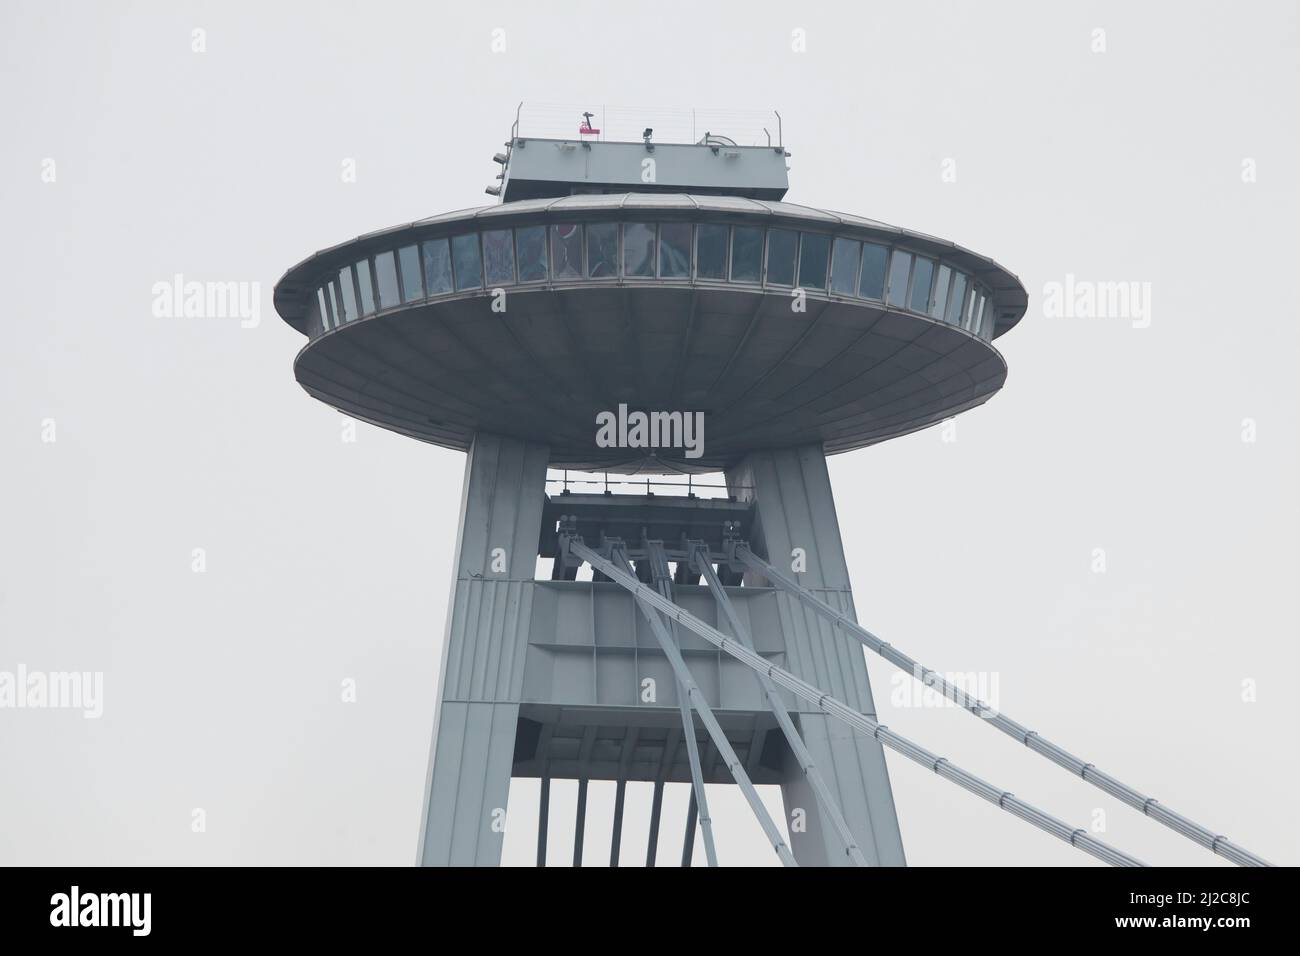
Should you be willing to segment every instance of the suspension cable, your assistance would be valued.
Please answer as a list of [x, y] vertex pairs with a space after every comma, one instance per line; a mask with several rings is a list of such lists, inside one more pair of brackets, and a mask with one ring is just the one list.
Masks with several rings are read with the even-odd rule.
[[[812, 756], [795, 726], [786, 706], [777, 693], [774, 685], [763, 673], [757, 673], [756, 678], [792, 752], [809, 783], [821, 809], [838, 834], [846, 855], [855, 866], [866, 866], [867, 862], [850, 829], [829, 787], [815, 763]], [[723, 613], [734, 636], [752, 651], [755, 647], [708, 558], [707, 549], [702, 545], [693, 551], [694, 566], [701, 574]]]
[[944, 778], [1102, 861], [1117, 866], [1146, 866], [1141, 861], [1095, 838], [1083, 828], [1074, 828], [923, 748], [782, 668], [778, 667], [670, 601], [588, 547], [576, 536], [567, 536], [568, 549], [637, 597], [642, 604], [648, 604], [755, 671], [765, 675], [800, 698], [816, 705], [820, 710], [927, 768]]
[[1269, 862], [1158, 802], [1072, 754], [960, 689], [937, 673], [924, 667], [825, 602], [755, 554], [745, 545], [738, 543], [734, 551], [739, 560], [851, 634], [866, 647], [1001, 731], [1075, 775], [1216, 854], [1242, 866], [1272, 866]]
[[[690, 703], [695, 709], [738, 786], [746, 799], [783, 865], [792, 867], [798, 864], [752, 784], [744, 768], [684, 661], [668, 630], [643, 595], [635, 592], [639, 609], [650, 625], [674, 673], [680, 689], [685, 691]], [[628, 559], [623, 551], [615, 549], [623, 568], [606, 561], [607, 572], [636, 581], [627, 571]], [[676, 607], [675, 603], [637, 581], [637, 584], [658, 601], [666, 603], [670, 607]], [[688, 732], [694, 734], [693, 722]]]

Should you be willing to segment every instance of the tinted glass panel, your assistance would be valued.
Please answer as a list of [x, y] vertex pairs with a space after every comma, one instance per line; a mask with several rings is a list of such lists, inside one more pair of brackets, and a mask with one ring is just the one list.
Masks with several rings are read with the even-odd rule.
[[699, 225], [697, 229], [697, 275], [701, 278], [726, 279], [728, 227], [718, 225]]
[[861, 278], [859, 285], [859, 296], [879, 300], [883, 299], [888, 249], [884, 246], [867, 243], [863, 245]]
[[972, 318], [970, 327], [972, 332], [979, 334], [986, 298], [981, 294], [976, 296], [972, 308]]
[[798, 280], [800, 287], [810, 289], [824, 289], [826, 285], [827, 270], [830, 247], [830, 237], [818, 234], [803, 233], [800, 252], [800, 263]]
[[967, 306], [966, 316], [963, 327], [969, 330], [973, 327], [974, 318], [977, 313], [981, 296], [978, 290], [972, 289]]
[[909, 307], [915, 312], [928, 312], [929, 302], [935, 265], [933, 260], [918, 257], [915, 262]]
[[631, 223], [624, 225], [624, 276], [654, 276], [655, 227], [651, 225]]
[[343, 315], [344, 321], [350, 321], [356, 318], [358, 314], [351, 267], [345, 267], [339, 271], [339, 286], [342, 297]]
[[488, 286], [493, 287], [514, 283], [515, 279], [513, 235], [512, 229], [485, 231], [482, 237], [485, 275]]
[[850, 295], [854, 294], [858, 278], [860, 251], [860, 242], [843, 238], [835, 238], [831, 270], [830, 288], [832, 292]]
[[318, 290], [318, 311], [320, 318], [322, 329], [327, 331], [331, 326], [329, 307], [326, 300], [325, 287]]
[[766, 280], [769, 284], [793, 286], [795, 275], [795, 260], [798, 243], [798, 233], [787, 230], [771, 229], [768, 233], [767, 266]]
[[892, 254], [889, 268], [888, 303], [893, 306], [903, 306], [906, 300], [908, 276], [910, 272], [912, 256], [908, 253], [896, 250]]
[[593, 278], [617, 277], [617, 223], [598, 223], [586, 225], [588, 275]]
[[482, 275], [479, 236], [475, 233], [457, 236], [451, 239], [452, 257], [457, 290], [482, 288]]
[[956, 325], [960, 324], [963, 305], [967, 288], [967, 277], [963, 274], [958, 273], [954, 279], [953, 286], [944, 316], [946, 322]]
[[375, 268], [380, 308], [391, 308], [401, 303], [400, 299], [396, 265], [395, 252], [386, 252], [375, 257]]
[[951, 269], [945, 265], [940, 265], [938, 272], [930, 314], [937, 318], [943, 318], [945, 310], [951, 277]]
[[447, 239], [439, 239], [423, 243], [422, 248], [423, 252], [425, 279], [429, 296], [452, 291], [451, 263]]
[[369, 260], [364, 260], [356, 264], [355, 271], [358, 284], [359, 298], [362, 316], [375, 312], [375, 300], [372, 286]]
[[402, 285], [404, 302], [410, 302], [423, 297], [423, 285], [421, 276], [418, 249], [415, 245], [404, 247], [398, 252], [398, 259]]
[[688, 277], [690, 272], [691, 227], [690, 223], [665, 223], [660, 226], [659, 267], [661, 277]]
[[334, 324], [336, 327], [345, 320], [343, 307], [337, 281], [331, 281], [329, 284], [329, 294], [333, 308]]
[[556, 278], [566, 278], [581, 277], [583, 273], [582, 264], [582, 233], [581, 226], [576, 224], [555, 224], [551, 228], [553, 275]]
[[546, 230], [544, 226], [523, 227], [515, 230], [519, 280], [523, 282], [546, 280], [548, 274], [546, 244]]
[[731, 277], [732, 281], [746, 281], [759, 282], [763, 250], [763, 229], [755, 227], [744, 227], [736, 226], [733, 231]]

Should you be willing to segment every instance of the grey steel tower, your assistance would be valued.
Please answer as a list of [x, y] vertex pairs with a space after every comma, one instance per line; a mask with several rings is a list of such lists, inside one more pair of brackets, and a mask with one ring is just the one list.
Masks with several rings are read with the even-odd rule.
[[[625, 782], [654, 782], [653, 835], [665, 782], [693, 783], [684, 859], [690, 860], [698, 819], [710, 863], [715, 860], [704, 783], [736, 782], [749, 798], [777, 854], [787, 863], [902, 865], [904, 855], [878, 729], [869, 735], [836, 721], [831, 702], [872, 723], [875, 711], [859, 637], [847, 630], [855, 611], [825, 458], [917, 430], [984, 402], [1004, 383], [1007, 366], [991, 342], [1017, 323], [1027, 307], [1022, 283], [994, 261], [949, 242], [855, 216], [786, 204], [788, 154], [782, 144], [746, 147], [712, 134], [695, 143], [601, 141], [587, 118], [570, 138], [538, 139], [511, 132], [494, 205], [406, 223], [323, 250], [290, 269], [274, 290], [279, 315], [308, 338], [293, 367], [306, 392], [355, 418], [468, 454], [419, 855], [424, 865], [495, 865], [501, 860], [502, 822], [511, 776], [542, 779], [539, 860], [544, 856], [550, 779], [579, 780], [579, 857], [587, 780], [618, 781], [611, 862], [618, 862]], [[647, 475], [723, 472], [726, 497], [546, 492], [547, 468]], [[787, 825], [771, 820], [752, 792], [755, 784], [781, 785]]]
[[[717, 863], [705, 783], [735, 782], [785, 865], [902, 865], [904, 858], [882, 746], [1099, 860], [1124, 867], [1144, 863], [965, 770], [877, 722], [861, 647], [877, 654], [1023, 746], [1199, 845], [1242, 866], [1269, 863], [983, 703], [857, 623], [825, 458], [925, 427], [986, 401], [1005, 382], [1006, 366], [991, 341], [1019, 322], [1028, 304], [1022, 283], [995, 262], [951, 243], [863, 218], [786, 204], [788, 155], [777, 145], [745, 146], [709, 133], [697, 142], [605, 141], [586, 114], [574, 137], [537, 139], [512, 128], [492, 206], [438, 216], [367, 235], [318, 253], [289, 270], [274, 290], [279, 315], [309, 339], [294, 361], [297, 379], [310, 394], [358, 419], [468, 454], [419, 850], [423, 865], [499, 864], [510, 777], [540, 777], [539, 865], [545, 861], [551, 779], [579, 781], [574, 862], [582, 861], [588, 780], [617, 781], [610, 863], [618, 864], [627, 781], [654, 783], [647, 865], [654, 864], [665, 783], [692, 783], [682, 862], [690, 864], [698, 825], [709, 864]], [[647, 476], [644, 494], [573, 493], [567, 469], [645, 476], [722, 471], [726, 497], [656, 496]], [[788, 825], [774, 821], [753, 788], [763, 783], [781, 786]], [[547, 469], [566, 469], [558, 493], [547, 495]]]

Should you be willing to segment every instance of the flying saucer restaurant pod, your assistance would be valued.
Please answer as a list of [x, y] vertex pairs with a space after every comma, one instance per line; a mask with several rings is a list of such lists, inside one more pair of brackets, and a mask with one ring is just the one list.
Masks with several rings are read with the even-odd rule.
[[[756, 449], [820, 442], [831, 455], [922, 428], [987, 400], [1005, 381], [1007, 366], [991, 342], [1023, 317], [1028, 299], [1020, 281], [992, 260], [950, 242], [864, 218], [782, 202], [789, 185], [784, 147], [742, 147], [716, 136], [691, 145], [574, 140], [514, 138], [496, 159], [504, 169], [497, 204], [429, 217], [365, 235], [316, 253], [289, 270], [275, 288], [275, 306], [284, 320], [308, 338], [295, 363], [296, 378], [309, 393], [351, 416], [445, 447], [465, 450], [480, 429], [547, 443], [555, 467], [619, 470], [717, 470]], [[704, 412], [704, 456], [675, 462], [672, 449], [646, 456], [595, 444], [594, 416], [619, 406]]]

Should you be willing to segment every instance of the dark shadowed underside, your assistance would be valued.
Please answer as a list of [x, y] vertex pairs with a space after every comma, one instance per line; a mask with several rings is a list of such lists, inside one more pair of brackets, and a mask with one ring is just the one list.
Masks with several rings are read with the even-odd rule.
[[[359, 419], [450, 448], [466, 449], [474, 432], [484, 430], [549, 443], [553, 465], [578, 469], [717, 470], [749, 450], [823, 441], [827, 453], [843, 452], [915, 430], [985, 401], [1005, 382], [1006, 365], [992, 345], [958, 328], [926, 318], [863, 304], [808, 298], [806, 313], [792, 312], [789, 294], [745, 290], [576, 286], [510, 292], [507, 312], [494, 312], [485, 293], [417, 306], [351, 323], [312, 340], [294, 363], [297, 379], [312, 395]], [[657, 463], [629, 450], [596, 447], [596, 415], [623, 403], [632, 409], [704, 411], [704, 457], [687, 461], [679, 451], [662, 450]]]

